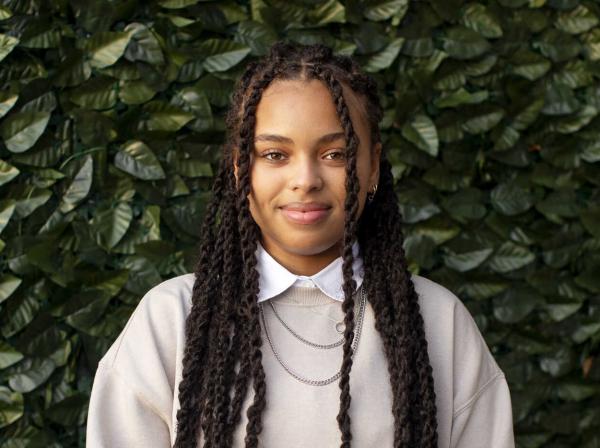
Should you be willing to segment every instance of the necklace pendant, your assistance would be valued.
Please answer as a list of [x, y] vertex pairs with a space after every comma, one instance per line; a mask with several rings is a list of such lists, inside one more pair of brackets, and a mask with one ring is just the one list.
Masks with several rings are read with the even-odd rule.
[[343, 322], [342, 321], [335, 323], [335, 327], [336, 331], [340, 334], [343, 334], [345, 330], [345, 326]]

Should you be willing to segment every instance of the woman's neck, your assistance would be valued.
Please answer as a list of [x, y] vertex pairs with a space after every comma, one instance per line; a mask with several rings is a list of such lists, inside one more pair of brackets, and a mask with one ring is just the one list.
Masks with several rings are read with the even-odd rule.
[[289, 271], [296, 275], [311, 276], [319, 272], [340, 256], [341, 250], [341, 242], [339, 242], [324, 251], [312, 254], [306, 253], [298, 253], [284, 248], [271, 241], [267, 238], [263, 238], [261, 242], [264, 248], [275, 260]]

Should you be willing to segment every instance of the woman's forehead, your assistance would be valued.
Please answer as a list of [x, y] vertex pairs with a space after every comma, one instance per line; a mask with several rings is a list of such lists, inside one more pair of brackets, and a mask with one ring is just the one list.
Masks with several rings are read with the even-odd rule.
[[[317, 122], [323, 125], [340, 122], [329, 88], [320, 80], [310, 79], [312, 80], [275, 80], [264, 91], [257, 109], [257, 129], [263, 125], [268, 126], [275, 124], [284, 124], [288, 120], [290, 125], [306, 123], [313, 125]], [[365, 131], [368, 126], [366, 118], [364, 101], [346, 85], [342, 84], [343, 94], [346, 104], [349, 109], [353, 125]]]

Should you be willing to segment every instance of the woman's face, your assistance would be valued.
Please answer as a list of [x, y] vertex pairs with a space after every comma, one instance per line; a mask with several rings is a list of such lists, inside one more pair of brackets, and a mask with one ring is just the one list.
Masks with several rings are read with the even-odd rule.
[[[312, 264], [316, 272], [340, 255], [344, 227], [345, 177], [345, 136], [329, 90], [321, 81], [277, 80], [264, 91], [256, 111], [255, 142], [251, 165], [251, 193], [249, 197], [251, 214], [261, 230], [263, 247], [276, 259], [285, 265], [301, 267], [291, 259], [318, 257], [322, 266]], [[357, 175], [360, 185], [358, 196], [359, 216], [363, 212], [367, 193], [378, 180], [380, 143], [370, 150], [370, 132], [361, 101], [351, 90], [344, 87], [344, 96], [359, 143], [357, 155]]]

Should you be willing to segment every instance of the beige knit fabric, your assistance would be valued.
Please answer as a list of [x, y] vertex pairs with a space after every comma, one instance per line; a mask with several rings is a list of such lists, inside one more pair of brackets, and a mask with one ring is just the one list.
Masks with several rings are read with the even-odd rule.
[[[185, 320], [190, 310], [194, 274], [187, 274], [162, 282], [144, 296], [122, 332], [101, 360], [94, 380], [87, 425], [87, 448], [166, 448], [174, 445], [179, 382], [181, 378]], [[505, 377], [492, 356], [473, 319], [461, 301], [445, 287], [415, 274], [412, 278], [419, 297], [435, 384], [439, 448], [513, 448], [514, 444], [510, 393]], [[267, 405], [263, 415], [263, 430], [260, 436], [260, 445], [268, 448], [311, 448], [340, 446], [340, 434], [336, 420], [339, 407], [339, 380], [326, 386], [312, 386], [301, 383], [289, 375], [276, 360], [263, 332], [263, 361], [267, 385]], [[361, 336], [350, 377], [353, 447], [392, 447], [394, 430], [388, 369], [380, 337], [374, 326], [374, 312], [368, 303]], [[339, 338], [329, 317], [335, 320], [342, 316], [341, 303], [326, 296], [319, 289], [294, 286], [272, 299], [281, 318], [306, 339], [319, 343], [331, 343]], [[270, 306], [265, 306], [265, 316], [274, 345], [286, 364], [302, 375], [314, 379], [328, 378], [338, 370], [342, 360], [342, 347], [326, 350], [316, 350], [303, 344], [292, 336], [276, 318]], [[243, 447], [246, 419], [245, 412], [234, 436], [234, 447]], [[244, 411], [251, 402], [253, 394], [251, 389], [244, 404]]]

